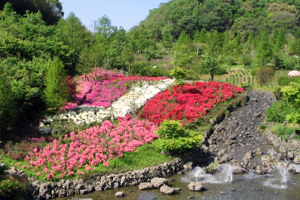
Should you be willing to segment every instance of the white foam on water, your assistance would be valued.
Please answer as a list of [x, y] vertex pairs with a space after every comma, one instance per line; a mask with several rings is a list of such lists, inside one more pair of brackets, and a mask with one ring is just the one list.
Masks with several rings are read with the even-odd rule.
[[207, 174], [202, 168], [198, 166], [194, 168], [191, 172], [188, 173], [184, 176], [181, 179], [182, 182], [197, 182], [206, 183], [221, 184], [231, 182], [233, 181], [233, 177], [232, 166], [230, 165], [222, 165], [219, 171], [214, 173], [215, 174]]
[[276, 172], [273, 177], [270, 177], [265, 181], [263, 183], [264, 186], [269, 187], [276, 189], [287, 189], [288, 185], [289, 177], [289, 175], [286, 169], [282, 167], [277, 166], [276, 169], [277, 169]]
[[300, 173], [300, 165], [299, 164], [295, 164], [293, 163], [288, 165], [291, 167], [294, 167], [297, 173]]

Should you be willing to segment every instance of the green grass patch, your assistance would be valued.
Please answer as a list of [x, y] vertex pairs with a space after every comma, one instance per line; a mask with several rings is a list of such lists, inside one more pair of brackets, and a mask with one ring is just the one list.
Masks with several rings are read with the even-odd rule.
[[[277, 135], [281, 137], [283, 139], [288, 140], [291, 134], [296, 130], [300, 130], [300, 127], [298, 125], [288, 124], [285, 126], [282, 124], [277, 124], [273, 126], [269, 128], [269, 129]], [[300, 141], [300, 137], [298, 136], [297, 136], [292, 139], [294, 139]]]

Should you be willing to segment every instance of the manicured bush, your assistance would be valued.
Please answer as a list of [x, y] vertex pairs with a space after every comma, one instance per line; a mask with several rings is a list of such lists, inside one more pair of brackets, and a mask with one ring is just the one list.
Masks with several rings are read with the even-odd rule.
[[163, 151], [170, 152], [177, 152], [181, 153], [189, 149], [193, 148], [196, 144], [200, 144], [202, 142], [203, 136], [202, 134], [194, 132], [195, 131], [189, 131], [183, 128], [180, 121], [169, 120], [165, 120], [159, 127], [159, 128], [156, 132], [160, 137], [159, 139], [155, 140], [154, 144], [161, 150]]

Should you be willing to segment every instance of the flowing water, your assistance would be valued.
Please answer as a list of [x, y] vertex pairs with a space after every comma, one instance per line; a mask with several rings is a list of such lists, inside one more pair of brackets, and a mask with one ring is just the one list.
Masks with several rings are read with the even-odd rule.
[[[57, 200], [61, 200], [87, 198], [92, 198], [93, 200], [108, 199], [112, 200], [115, 199], [120, 199], [114, 196], [117, 191], [122, 191], [126, 194], [122, 199], [127, 200], [173, 200], [192, 199], [233, 200], [247, 199], [252, 200], [282, 200], [286, 199], [291, 200], [295, 199], [300, 199], [300, 174], [293, 175], [289, 175], [283, 167], [277, 167], [272, 174], [258, 175], [252, 172], [246, 174], [234, 175], [232, 173], [232, 167], [229, 165], [224, 165], [220, 171], [213, 174], [207, 174], [201, 167], [197, 167], [183, 175], [178, 175], [169, 177], [169, 186], [180, 188], [182, 189], [173, 195], [165, 195], [159, 192], [159, 189], [140, 191], [137, 186], [119, 188], [119, 189], [96, 192], [85, 195], [78, 195], [73, 197], [57, 198]], [[189, 191], [188, 186], [189, 182], [194, 182], [196, 181], [202, 182], [207, 189], [208, 190], [199, 192]], [[300, 165], [290, 164], [298, 170], [300, 170]]]

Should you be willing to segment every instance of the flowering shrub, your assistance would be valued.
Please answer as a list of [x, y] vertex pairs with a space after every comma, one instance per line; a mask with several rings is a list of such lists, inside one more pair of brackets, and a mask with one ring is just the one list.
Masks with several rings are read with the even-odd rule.
[[209, 110], [218, 103], [234, 97], [236, 92], [243, 92], [243, 89], [231, 84], [218, 82], [197, 82], [189, 84], [181, 85], [175, 85], [172, 89], [168, 89], [162, 92], [157, 95], [152, 99], [148, 101], [144, 107], [140, 116], [158, 124], [162, 123], [165, 120], [185, 120], [189, 123], [191, 123], [205, 115], [207, 109]]
[[[77, 125], [81, 125], [88, 124], [96, 122], [102, 122], [104, 119], [111, 118], [123, 117], [127, 114], [133, 113], [136, 110], [144, 106], [147, 101], [152, 98], [158, 93], [168, 88], [169, 86], [174, 84], [174, 79], [165, 79], [167, 80], [153, 81], [152, 82], [146, 81], [141, 81], [134, 84], [129, 92], [122, 96], [112, 104], [110, 108], [99, 107], [87, 106], [78, 106], [70, 103], [66, 105], [70, 108], [77, 108], [74, 110], [70, 110], [54, 117], [45, 119], [40, 124], [40, 131], [46, 134], [51, 132], [52, 128], [53, 121], [73, 121]], [[46, 124], [50, 124], [49, 126]], [[66, 128], [63, 129], [66, 130]]]
[[[78, 78], [76, 83], [77, 87], [77, 91], [75, 95], [75, 103], [71, 103], [72, 107], [69, 103], [62, 108], [64, 110], [73, 109], [76, 105], [80, 105], [82, 104], [88, 106], [102, 106], [106, 108], [110, 106], [112, 102], [120, 97], [125, 94], [126, 90], [126, 86], [131, 84], [133, 82], [142, 81], [140, 80], [148, 81], [168, 79], [164, 77], [149, 77], [133, 76], [127, 77], [121, 73], [116, 73], [113, 71], [105, 70], [100, 68], [87, 75], [83, 75]], [[71, 87], [69, 83], [69, 88]]]
[[[59, 174], [62, 179], [66, 175], [72, 176], [75, 173], [84, 174], [84, 171], [90, 171], [96, 169], [93, 167], [101, 163], [108, 167], [110, 159], [111, 159], [123, 156], [123, 152], [130, 152], [134, 150], [139, 146], [153, 141], [153, 139], [157, 137], [154, 132], [157, 128], [157, 124], [143, 120], [133, 119], [128, 115], [124, 118], [118, 118], [118, 127], [107, 120], [103, 122], [101, 126], [97, 126], [81, 131], [77, 134], [71, 131], [70, 136], [66, 134], [63, 139], [61, 136], [57, 141], [56, 139], [42, 149], [35, 149], [24, 159], [30, 166], [22, 166], [28, 169], [32, 168], [38, 170], [42, 170], [47, 175], [47, 179], [55, 179], [55, 176]], [[40, 172], [37, 172], [37, 176], [44, 175]]]
[[[32, 150], [37, 149], [39, 150], [45, 145], [46, 139], [43, 137], [39, 138], [28, 138], [21, 142], [16, 144], [14, 144], [10, 141], [8, 141], [5, 145], [5, 151], [10, 158], [17, 160], [23, 160], [27, 154], [28, 156], [29, 154], [28, 152], [34, 151]], [[51, 138], [49, 138], [48, 141], [51, 141]]]
[[300, 72], [296, 70], [292, 71], [291, 70], [288, 74], [289, 77], [300, 76]]

